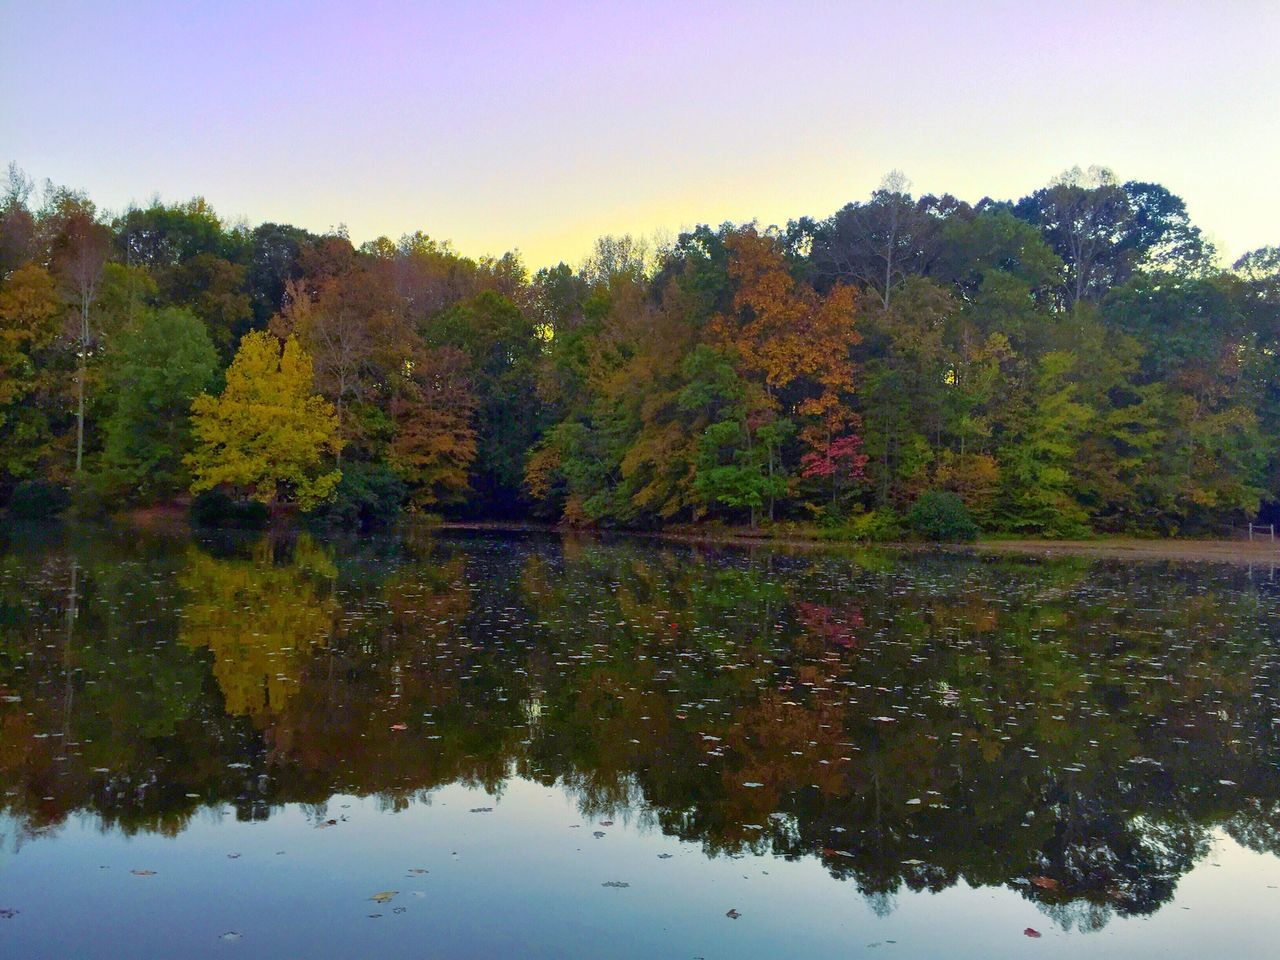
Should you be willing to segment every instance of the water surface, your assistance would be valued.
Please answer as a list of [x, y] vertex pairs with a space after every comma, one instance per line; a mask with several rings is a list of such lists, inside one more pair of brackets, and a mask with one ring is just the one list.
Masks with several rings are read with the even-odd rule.
[[589, 538], [424, 535], [346, 543], [310, 536], [244, 538], [76, 529], [6, 531], [0, 548], [0, 956], [17, 958], [178, 957], [1063, 957], [1275, 956], [1280, 917], [1280, 745], [1277, 741], [1280, 615], [1274, 570], [1213, 565], [843, 551], [794, 554]]

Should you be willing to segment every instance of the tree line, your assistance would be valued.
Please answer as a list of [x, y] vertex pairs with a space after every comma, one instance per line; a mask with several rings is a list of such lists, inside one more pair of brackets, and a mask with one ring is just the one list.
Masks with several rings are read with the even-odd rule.
[[1220, 531], [1270, 510], [1280, 484], [1280, 248], [1264, 247], [1225, 267], [1178, 197], [1160, 184], [1118, 181], [1107, 169], [1072, 170], [1019, 201], [913, 195], [900, 174], [824, 219], [695, 228], [666, 243], [604, 236], [584, 263], [527, 271], [518, 254], [473, 259], [420, 232], [354, 246], [342, 228], [321, 235], [283, 224], [228, 224], [202, 199], [103, 213], [82, 193], [48, 184], [40, 191], [13, 166], [0, 203], [0, 499], [12, 514], [48, 514], [69, 505], [82, 515], [185, 498], [247, 500], [345, 523], [379, 523], [403, 509], [472, 517], [536, 519], [635, 528], [694, 522], [809, 525], [851, 536], [892, 536], [923, 517], [971, 530], [1060, 537], [1096, 532], [1191, 533]]

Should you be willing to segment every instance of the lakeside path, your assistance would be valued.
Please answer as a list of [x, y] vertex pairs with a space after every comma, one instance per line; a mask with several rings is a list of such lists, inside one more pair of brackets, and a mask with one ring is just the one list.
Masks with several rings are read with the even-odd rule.
[[881, 547], [916, 551], [935, 550], [989, 554], [1018, 554], [1043, 557], [1076, 556], [1103, 559], [1166, 560], [1192, 562], [1221, 562], [1245, 565], [1280, 565], [1280, 539], [1274, 541], [1112, 538], [1093, 540], [1053, 540], [1033, 539], [981, 540], [974, 543], [935, 544], [917, 543], [868, 543], [789, 536], [769, 536], [727, 529], [652, 531], [596, 531], [537, 524], [473, 522], [445, 522], [440, 529], [542, 533], [573, 533], [617, 535], [693, 543], [823, 549], [858, 547]]

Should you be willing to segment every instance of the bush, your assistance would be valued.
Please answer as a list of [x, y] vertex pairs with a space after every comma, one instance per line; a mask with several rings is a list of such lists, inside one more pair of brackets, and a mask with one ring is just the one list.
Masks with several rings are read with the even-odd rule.
[[26, 521], [41, 521], [52, 520], [65, 511], [70, 504], [70, 493], [64, 488], [41, 480], [27, 480], [19, 483], [14, 489], [7, 505], [7, 514], [11, 519]]
[[850, 516], [844, 525], [849, 539], [876, 542], [885, 542], [894, 540], [901, 536], [902, 531], [899, 518], [893, 511], [886, 509], [879, 509]]
[[396, 520], [407, 493], [406, 485], [386, 465], [352, 462], [343, 465], [341, 479], [331, 500], [315, 508], [308, 516], [315, 521], [335, 527], [365, 530], [387, 525]]
[[193, 524], [204, 527], [226, 527], [256, 530], [264, 529], [269, 523], [269, 512], [265, 504], [249, 499], [236, 499], [221, 491], [213, 490], [199, 493], [191, 503], [190, 514]]
[[101, 520], [120, 507], [124, 499], [110, 477], [100, 474], [89, 474], [73, 486], [71, 492], [71, 511], [76, 520]]
[[979, 530], [967, 508], [957, 493], [946, 491], [927, 491], [918, 498], [907, 515], [908, 526], [919, 536], [929, 541], [971, 541], [977, 538]]

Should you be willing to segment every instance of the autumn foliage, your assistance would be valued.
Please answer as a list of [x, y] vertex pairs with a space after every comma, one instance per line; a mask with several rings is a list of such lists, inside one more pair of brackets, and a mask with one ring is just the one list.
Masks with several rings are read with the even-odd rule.
[[287, 225], [229, 226], [201, 199], [104, 215], [84, 195], [51, 186], [39, 200], [15, 169], [0, 201], [0, 504], [74, 504], [83, 513], [180, 496], [190, 470], [192, 491], [215, 489], [343, 521], [387, 521], [402, 507], [473, 518], [529, 519], [628, 528], [692, 522], [818, 524], [838, 536], [900, 536], [917, 506], [951, 493], [981, 530], [1068, 537], [1094, 531], [1222, 533], [1280, 504], [1280, 252], [1262, 247], [1225, 269], [1176, 196], [1156, 183], [1119, 182], [1106, 169], [1074, 170], [1016, 203], [912, 196], [902, 175], [820, 221], [804, 216], [783, 226], [699, 226], [656, 248], [635, 237], [602, 237], [578, 268], [563, 263], [529, 274], [517, 255], [472, 258], [421, 232], [354, 245], [342, 231], [319, 235]]

